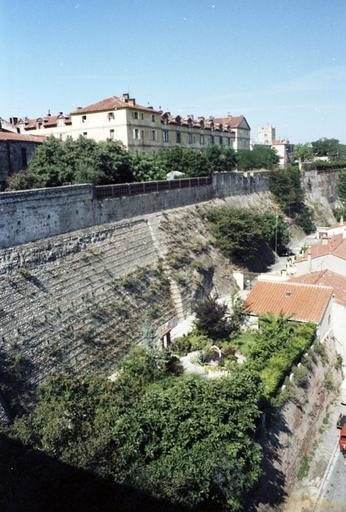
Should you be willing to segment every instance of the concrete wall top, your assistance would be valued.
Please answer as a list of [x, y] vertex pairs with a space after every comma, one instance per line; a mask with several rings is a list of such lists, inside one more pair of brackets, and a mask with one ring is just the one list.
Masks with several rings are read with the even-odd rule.
[[94, 195], [94, 186], [90, 184], [84, 184], [78, 185], [46, 188], [9, 192], [0, 192], [0, 206], [11, 203], [16, 203], [30, 201], [37, 201], [62, 197], [66, 200], [68, 200], [77, 196], [93, 199]]

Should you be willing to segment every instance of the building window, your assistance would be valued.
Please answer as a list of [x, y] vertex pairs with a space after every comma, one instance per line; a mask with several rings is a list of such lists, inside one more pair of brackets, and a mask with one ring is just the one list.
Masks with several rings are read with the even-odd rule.
[[169, 141], [169, 132], [168, 130], [164, 130], [162, 131], [163, 135], [163, 142], [168, 143]]
[[138, 112], [132, 112], [132, 116], [134, 119], [138, 119]]
[[229, 137], [227, 137], [227, 142], [228, 146], [231, 146], [231, 138]]
[[22, 167], [23, 169], [27, 167], [27, 149], [23, 147], [21, 149], [21, 157]]
[[191, 144], [192, 144], [193, 140], [192, 138], [192, 134], [190, 132], [188, 135], [188, 143]]
[[156, 141], [156, 130], [152, 130], [152, 141]]
[[141, 130], [141, 138], [143, 141], [144, 143], [144, 130]]
[[139, 140], [140, 136], [139, 128], [138, 130], [137, 128], [133, 130], [133, 137], [135, 140]]
[[144, 115], [145, 114], [141, 113], [141, 120], [144, 120]]
[[153, 113], [151, 117], [152, 122], [155, 122], [155, 116]]
[[215, 141], [214, 138], [214, 137], [212, 134], [210, 137], [210, 143], [213, 145]]
[[222, 145], [223, 143], [223, 137], [221, 136], [219, 136], [219, 144]]
[[110, 129], [110, 139], [114, 140], [114, 129]]
[[205, 141], [204, 134], [200, 134], [200, 144], [203, 145], [204, 145]]
[[176, 134], [176, 143], [181, 143], [181, 135], [180, 131], [177, 131]]
[[83, 136], [86, 137], [87, 137], [87, 132], [83, 132]]
[[88, 116], [84, 115], [82, 117], [82, 122], [84, 123], [86, 121], [87, 117]]
[[113, 112], [109, 112], [108, 115], [108, 121], [114, 120], [115, 116], [114, 118], [114, 114]]

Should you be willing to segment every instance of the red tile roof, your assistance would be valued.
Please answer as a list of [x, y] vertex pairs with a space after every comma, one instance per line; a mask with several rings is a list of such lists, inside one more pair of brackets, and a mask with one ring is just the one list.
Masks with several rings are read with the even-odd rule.
[[326, 269], [325, 270], [317, 271], [291, 278], [290, 282], [302, 283], [303, 284], [321, 285], [333, 288], [333, 292], [335, 297], [336, 302], [341, 304], [346, 305], [346, 277]]
[[312, 259], [322, 257], [330, 254], [343, 259], [346, 259], [346, 238], [343, 238], [343, 234], [339, 234], [332, 237], [319, 244], [313, 245], [308, 248], [303, 255], [297, 258], [296, 261], [298, 263], [302, 261], [306, 261], [310, 255]]
[[27, 142], [31, 142], [42, 143], [46, 138], [47, 137], [36, 135], [29, 135], [17, 133], [7, 132], [0, 132], [0, 141], [10, 141]]
[[104, 99], [100, 101], [82, 108], [78, 108], [71, 113], [71, 115], [76, 115], [78, 114], [89, 113], [107, 111], [116, 109], [131, 108], [144, 111], [155, 113], [161, 113], [161, 111], [150, 108], [136, 103], [134, 99], [129, 99], [125, 100], [124, 97], [112, 96], [112, 97]]
[[248, 313], [257, 316], [268, 312], [280, 315], [288, 316], [294, 320], [306, 322], [309, 321], [319, 325], [322, 319], [333, 293], [333, 289], [328, 287], [286, 282], [257, 281], [254, 287], [251, 291], [246, 301], [246, 306]]
[[58, 114], [60, 115], [49, 115], [41, 117], [39, 117], [35, 119], [25, 119], [23, 120], [24, 126], [24, 130], [38, 129], [37, 128], [37, 124], [38, 122], [42, 123], [42, 125], [40, 129], [49, 127], [48, 128], [52, 127], [57, 126], [58, 120], [60, 119], [64, 119], [65, 124], [69, 125], [70, 123], [71, 125], [71, 120], [70, 116], [62, 114]]
[[216, 123], [220, 123], [224, 125], [230, 125], [231, 128], [238, 128], [243, 121], [249, 126], [244, 115], [237, 116], [233, 116], [229, 115], [229, 116], [222, 118], [215, 118], [214, 121]]

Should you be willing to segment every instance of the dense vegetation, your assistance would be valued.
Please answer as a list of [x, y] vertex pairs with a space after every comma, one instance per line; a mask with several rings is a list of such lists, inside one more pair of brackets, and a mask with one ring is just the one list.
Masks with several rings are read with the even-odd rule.
[[117, 482], [143, 490], [156, 497], [179, 505], [196, 506], [206, 502], [228, 506], [228, 510], [239, 510], [243, 498], [259, 477], [260, 448], [253, 440], [257, 420], [260, 414], [259, 403], [262, 388], [257, 373], [249, 369], [238, 368], [227, 378], [211, 381], [189, 376], [175, 377], [168, 370], [169, 357], [155, 357], [142, 349], [135, 349], [118, 368], [118, 379], [114, 383], [100, 376], [77, 378], [66, 375], [53, 376], [39, 390], [36, 407], [31, 415], [18, 419], [11, 428], [12, 435], [23, 442], [65, 462], [93, 471], [104, 477], [110, 477]]
[[344, 210], [346, 207], [346, 169], [342, 169], [344, 170], [341, 170], [338, 182], [338, 192], [339, 198], [343, 205]]
[[237, 167], [241, 170], [254, 169], [273, 169], [279, 162], [279, 158], [277, 152], [269, 146], [256, 145], [252, 150], [242, 150], [238, 152], [238, 163]]
[[10, 177], [8, 185], [10, 190], [17, 190], [38, 187], [47, 187], [86, 183], [92, 183], [97, 185], [138, 181], [163, 180], [169, 172], [181, 173], [186, 177], [207, 176], [214, 172], [225, 172], [233, 170], [237, 167], [242, 170], [261, 168], [272, 168], [278, 161], [277, 155], [271, 148], [259, 146], [252, 151], [242, 151], [236, 154], [233, 149], [221, 146], [210, 146], [203, 150], [176, 147], [141, 153], [128, 153], [123, 145], [118, 141], [109, 140], [98, 142], [81, 136], [76, 140], [69, 138], [64, 142], [58, 141], [55, 137], [50, 137], [41, 145], [36, 150], [34, 158], [30, 161], [28, 171], [18, 173]]
[[80, 136], [76, 141], [69, 138], [63, 143], [50, 136], [36, 151], [34, 157], [30, 162], [28, 172], [21, 172], [12, 176], [9, 180], [9, 189], [14, 190], [37, 187], [48, 187], [82, 183], [105, 184], [165, 179], [168, 172], [176, 172], [183, 173], [185, 177], [205, 176], [217, 171], [229, 171], [235, 168], [237, 161], [237, 155], [232, 149], [218, 146], [213, 146], [201, 151], [177, 147], [144, 153], [129, 154], [120, 142], [110, 140], [99, 142]]
[[264, 384], [264, 393], [266, 398], [273, 397], [285, 378], [291, 370], [292, 366], [300, 360], [303, 354], [310, 346], [315, 338], [315, 326], [312, 324], [302, 324], [291, 322], [282, 317], [276, 317], [272, 315], [265, 315], [260, 320], [260, 326], [258, 330], [253, 332], [252, 339], [248, 344], [246, 353], [248, 357], [247, 363], [252, 368], [258, 371]]
[[346, 160], [346, 144], [341, 144], [339, 140], [334, 138], [321, 138], [311, 143], [312, 149], [314, 155], [320, 157], [327, 156], [329, 159], [337, 161], [338, 160]]
[[216, 244], [225, 256], [231, 259], [238, 264], [245, 266], [251, 270], [256, 271], [261, 271], [266, 269], [274, 261], [273, 250], [280, 254], [284, 251], [289, 241], [289, 234], [288, 227], [283, 217], [272, 212], [259, 213], [245, 208], [218, 207], [205, 209], [205, 215], [210, 227], [210, 229], [215, 238]]
[[[174, 351], [185, 353], [195, 350], [201, 351], [201, 364], [208, 364], [208, 351], [218, 345], [224, 354], [219, 366], [224, 376], [211, 380], [184, 373], [178, 358], [169, 351], [159, 351], [150, 343], [144, 348], [136, 347], [118, 364], [115, 381], [108, 379], [105, 375], [73, 376], [67, 374], [51, 375], [47, 382], [38, 388], [35, 406], [32, 411], [16, 418], [6, 431], [10, 437], [61, 462], [90, 472], [178, 507], [198, 509], [238, 511], [260, 477], [261, 448], [256, 441], [256, 431], [261, 413], [270, 404], [284, 380], [315, 338], [315, 326], [292, 323], [283, 318], [269, 315], [261, 318], [258, 331], [240, 329], [244, 319], [244, 306], [239, 300], [233, 301], [233, 315], [227, 314], [225, 308], [214, 298], [209, 297], [197, 305], [196, 327], [192, 333], [175, 341], [172, 347]], [[239, 363], [234, 354], [240, 351], [246, 356], [245, 362]]]
[[303, 144], [296, 144], [294, 150], [294, 157], [297, 161], [299, 159], [302, 161], [311, 161], [316, 158], [327, 157], [328, 161], [315, 161], [316, 166], [325, 169], [329, 168], [334, 168], [341, 164], [345, 165], [346, 159], [346, 145], [340, 143], [338, 139], [330, 138], [320, 138], [318, 140]]
[[295, 223], [303, 229], [307, 234], [313, 232], [315, 229], [312, 212], [304, 203], [304, 191], [301, 183], [300, 172], [297, 166], [292, 166], [285, 169], [281, 169], [271, 172], [270, 177], [270, 190], [284, 213], [293, 219]]

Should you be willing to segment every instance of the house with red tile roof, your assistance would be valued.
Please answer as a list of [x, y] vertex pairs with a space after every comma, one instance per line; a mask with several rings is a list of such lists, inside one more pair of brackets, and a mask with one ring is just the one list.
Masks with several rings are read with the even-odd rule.
[[293, 321], [302, 322], [313, 322], [317, 327], [317, 332], [321, 340], [332, 330], [332, 318], [333, 288], [328, 286], [315, 285], [293, 282], [288, 282], [266, 281], [262, 280], [256, 282], [245, 302], [246, 310], [249, 317], [256, 320], [262, 315], [266, 313], [271, 313], [288, 317]]
[[306, 274], [312, 272], [324, 270], [329, 270], [346, 277], [346, 226], [344, 226], [342, 234], [335, 235], [330, 238], [321, 240], [320, 243], [310, 246], [304, 253], [304, 254], [296, 258], [294, 266], [297, 274], [298, 275]]
[[341, 275], [326, 269], [314, 272], [294, 277], [290, 279], [290, 283], [298, 283], [311, 285], [326, 286], [333, 289], [332, 320], [333, 335], [336, 341], [336, 349], [342, 356], [345, 363], [346, 361], [346, 276]]
[[221, 145], [236, 149], [250, 149], [250, 127], [244, 116], [227, 116], [223, 118], [185, 116], [173, 115], [169, 112], [163, 112], [160, 108], [155, 110], [152, 106], [140, 104], [126, 92], [120, 96], [113, 96], [83, 107], [78, 107], [66, 116], [61, 112], [57, 115], [49, 115], [33, 119], [26, 118], [15, 122], [21, 133], [32, 133], [40, 135], [53, 135], [63, 141], [68, 137], [76, 138], [83, 136], [99, 141], [113, 139], [121, 141], [128, 150], [135, 151], [143, 151], [176, 146], [200, 149], [210, 145]]

